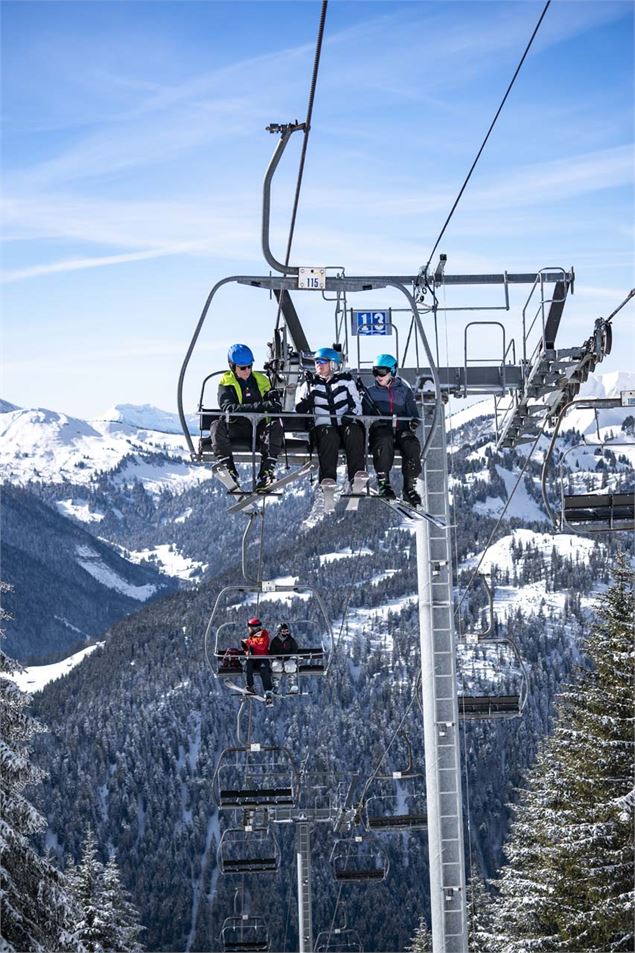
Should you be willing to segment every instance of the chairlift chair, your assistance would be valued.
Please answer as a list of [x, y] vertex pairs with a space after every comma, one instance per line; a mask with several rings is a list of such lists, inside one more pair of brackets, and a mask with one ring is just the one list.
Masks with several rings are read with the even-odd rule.
[[384, 881], [389, 871], [389, 860], [386, 850], [376, 838], [371, 835], [363, 836], [358, 834], [342, 838], [335, 843], [331, 855], [331, 862], [334, 879], [341, 883], [375, 883]]
[[[622, 531], [632, 531], [635, 527], [635, 492], [633, 488], [633, 465], [631, 461], [630, 489], [605, 490], [580, 493], [567, 491], [566, 462], [569, 456], [584, 447], [597, 452], [607, 448], [618, 453], [626, 447], [635, 455], [635, 442], [621, 439], [608, 441], [600, 435], [599, 412], [609, 409], [631, 411], [635, 405], [635, 394], [627, 390], [618, 397], [604, 398], [590, 398], [584, 397], [571, 400], [562, 408], [556, 422], [548, 450], [544, 459], [541, 478], [543, 499], [546, 511], [557, 530], [592, 534]], [[557, 438], [566, 415], [573, 408], [579, 410], [594, 410], [595, 416], [597, 442], [590, 443], [583, 436], [579, 445], [568, 448], [560, 457], [557, 469], [561, 500], [559, 513], [555, 512], [548, 498], [547, 487], [548, 468], [553, 456]]]
[[273, 806], [295, 806], [298, 796], [298, 773], [289, 750], [283, 747], [265, 746], [258, 743], [250, 743], [243, 746], [226, 748], [220, 754], [214, 777], [214, 789], [216, 800], [221, 809], [257, 808]]
[[[223, 587], [216, 600], [206, 630], [204, 639], [206, 658], [216, 677], [241, 681], [245, 671], [246, 658], [240, 644], [245, 637], [245, 623], [250, 614], [257, 613], [267, 619], [266, 603], [271, 599], [300, 598], [308, 604], [302, 608], [303, 618], [295, 618], [286, 610], [275, 607], [275, 613], [288, 622], [291, 633], [298, 643], [297, 651], [288, 656], [270, 655], [258, 657], [269, 661], [272, 666], [283, 658], [289, 662], [284, 667], [283, 676], [296, 675], [300, 678], [326, 674], [332, 653], [333, 641], [332, 630], [320, 592], [308, 585], [288, 585], [265, 581], [258, 583]], [[239, 608], [241, 617], [217, 623], [230, 612], [236, 617]], [[289, 691], [288, 676], [283, 683], [282, 694], [296, 694]], [[314, 618], [306, 618], [307, 611], [313, 610]], [[275, 627], [271, 626], [270, 637], [275, 635]]]
[[335, 929], [322, 931], [318, 935], [314, 947], [314, 953], [363, 953], [363, 946], [359, 935], [357, 931], [353, 929], [343, 928], [333, 928]]
[[520, 682], [517, 692], [507, 694], [497, 693], [480, 693], [464, 692], [458, 696], [459, 716], [464, 720], [485, 720], [517, 718], [521, 715], [526, 703], [528, 692], [528, 678], [526, 669], [516, 642], [509, 636], [500, 637], [494, 635], [493, 593], [484, 574], [480, 572], [479, 577], [487, 593], [489, 618], [487, 627], [476, 633], [466, 633], [459, 641], [459, 646], [482, 646], [497, 650], [500, 662], [502, 652], [510, 653], [517, 666], [516, 680]]
[[402, 730], [401, 734], [407, 747], [408, 763], [404, 770], [396, 770], [389, 774], [378, 774], [367, 783], [362, 798], [364, 805], [364, 824], [369, 832], [384, 833], [424, 830], [427, 826], [427, 812], [424, 775], [414, 770], [412, 746], [406, 734]]
[[217, 851], [218, 866], [222, 874], [254, 874], [275, 873], [280, 867], [280, 848], [274, 835], [268, 828], [254, 828], [250, 826], [243, 828], [228, 828], [223, 832]]
[[263, 917], [244, 914], [227, 917], [224, 921], [221, 930], [221, 942], [224, 953], [259, 953], [270, 950], [270, 939], [267, 924]]

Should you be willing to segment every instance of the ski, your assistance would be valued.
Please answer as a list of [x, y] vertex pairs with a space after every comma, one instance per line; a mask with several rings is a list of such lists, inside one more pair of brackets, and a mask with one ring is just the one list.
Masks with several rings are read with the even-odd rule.
[[237, 685], [228, 680], [225, 683], [227, 687], [241, 694], [247, 698], [251, 698], [264, 703], [265, 705], [270, 706], [273, 704], [273, 696], [269, 697], [256, 694], [257, 693], [248, 692], [246, 688]]
[[416, 508], [402, 500], [396, 499], [388, 499], [379, 495], [377, 491], [371, 488], [370, 495], [379, 500], [396, 512], [408, 520], [415, 522], [424, 520], [441, 529], [447, 529], [446, 525], [420, 508]]
[[367, 486], [369, 478], [369, 474], [365, 471], [357, 471], [354, 476], [351, 487], [350, 493], [342, 494], [343, 498], [347, 499], [346, 512], [356, 512], [358, 508], [360, 499], [364, 496], [367, 496]]
[[273, 483], [263, 492], [250, 492], [237, 502], [231, 505], [228, 509], [228, 513], [233, 513], [238, 512], [269, 495], [275, 494], [278, 489], [309, 473], [313, 468], [311, 463], [307, 463], [297, 469], [288, 473]]
[[211, 468], [214, 475], [228, 491], [230, 493], [235, 495], [245, 493], [230, 474], [226, 466], [220, 463], [217, 463]]
[[330, 478], [324, 478], [319, 485], [319, 492], [321, 493], [323, 502], [323, 515], [331, 515], [335, 510], [335, 501], [336, 481]]

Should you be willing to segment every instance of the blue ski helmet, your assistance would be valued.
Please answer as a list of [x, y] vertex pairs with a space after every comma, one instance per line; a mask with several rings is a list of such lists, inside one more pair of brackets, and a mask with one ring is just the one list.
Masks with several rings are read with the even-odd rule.
[[315, 351], [314, 356], [314, 360], [328, 361], [337, 368], [343, 363], [343, 357], [341, 353], [333, 348], [323, 347]]
[[384, 353], [377, 356], [374, 362], [373, 368], [384, 367], [389, 368], [391, 376], [395, 377], [397, 370], [397, 361], [392, 355]]
[[246, 345], [237, 343], [232, 345], [228, 351], [227, 358], [230, 366], [239, 365], [249, 365], [254, 363], [254, 357], [250, 348]]

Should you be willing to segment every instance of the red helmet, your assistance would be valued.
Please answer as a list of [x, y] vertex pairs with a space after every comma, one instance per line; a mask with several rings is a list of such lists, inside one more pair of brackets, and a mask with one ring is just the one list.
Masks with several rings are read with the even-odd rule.
[[252, 618], [248, 620], [247, 625], [250, 627], [259, 627], [262, 625], [261, 620], [257, 617], [252, 617]]

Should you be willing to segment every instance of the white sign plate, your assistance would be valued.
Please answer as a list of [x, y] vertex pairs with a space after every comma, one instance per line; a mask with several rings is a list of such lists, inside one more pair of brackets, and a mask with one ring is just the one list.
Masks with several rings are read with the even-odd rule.
[[621, 391], [621, 403], [623, 407], [635, 407], [635, 390], [630, 390], [626, 391]]
[[299, 267], [298, 282], [298, 289], [303, 290], [324, 290], [326, 286], [326, 269], [318, 267]]

